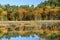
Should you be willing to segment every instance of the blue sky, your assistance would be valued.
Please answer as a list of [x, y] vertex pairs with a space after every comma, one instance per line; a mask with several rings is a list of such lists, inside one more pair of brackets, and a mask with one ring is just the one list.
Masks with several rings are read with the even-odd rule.
[[42, 2], [44, 2], [44, 0], [0, 0], [0, 4], [4, 5], [8, 4], [13, 5], [19, 5], [17, 6], [24, 5], [32, 5], [32, 4], [36, 6], [37, 5]]

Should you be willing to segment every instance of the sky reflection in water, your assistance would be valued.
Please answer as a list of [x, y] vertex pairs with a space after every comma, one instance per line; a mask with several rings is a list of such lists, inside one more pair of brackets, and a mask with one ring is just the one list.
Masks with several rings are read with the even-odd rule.
[[[31, 37], [20, 37], [22, 36], [16, 37], [11, 37], [10, 40], [39, 40], [40, 37], [36, 35], [33, 36], [35, 37], [29, 36]], [[3, 38], [1, 39], [3, 40], [7, 40], [9, 39]]]

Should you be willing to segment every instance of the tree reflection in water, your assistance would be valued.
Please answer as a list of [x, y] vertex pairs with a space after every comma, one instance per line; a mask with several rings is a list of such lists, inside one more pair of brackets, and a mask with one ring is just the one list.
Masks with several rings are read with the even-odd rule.
[[[11, 40], [11, 38], [13, 38], [16, 39], [16, 36], [17, 38], [21, 39], [21, 38], [25, 37], [26, 38], [26, 40], [31, 37], [31, 38], [36, 38], [35, 40], [60, 40], [60, 23], [58, 22], [58, 23], [45, 23], [45, 24], [41, 23], [41, 25], [40, 26], [21, 26], [19, 24], [11, 24], [11, 25], [9, 25], [9, 27], [6, 28], [4, 26], [2, 27], [2, 26], [0, 26], [0, 40], [4, 40], [3, 38], [9, 39], [8, 40]], [[34, 39], [29, 39], [29, 40], [34, 40]], [[26, 24], [26, 25], [29, 25], [29, 24]], [[2, 30], [1, 28], [3, 28]], [[38, 38], [36, 38], [38, 36]], [[37, 36], [34, 35], [37, 35]], [[50, 25], [50, 24], [52, 24]], [[37, 32], [36, 31], [37, 31]], [[19, 37], [20, 37], [20, 38]]]

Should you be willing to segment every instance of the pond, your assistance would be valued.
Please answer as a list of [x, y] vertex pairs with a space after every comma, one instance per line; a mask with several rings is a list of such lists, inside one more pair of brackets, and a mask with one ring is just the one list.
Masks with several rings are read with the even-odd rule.
[[5, 37], [1, 39], [4, 40], [39, 40], [40, 38], [36, 35], [35, 34], [33, 38], [32, 36], [26, 37], [20, 37], [22, 36], [17, 37], [5, 38]]
[[[45, 23], [43, 24], [42, 22], [40, 26], [40, 23], [37, 23], [36, 27], [34, 24], [33, 26], [27, 23], [24, 25], [19, 24], [21, 23], [17, 24], [19, 23], [13, 24], [15, 23], [12, 24], [8, 23], [10, 24], [6, 23], [3, 25], [1, 23], [0, 28], [0, 40], [60, 40], [60, 22], [55, 22], [57, 23]], [[51, 24], [52, 24], [52, 25], [51, 26]]]
[[46, 40], [43, 38], [39, 38], [41, 37], [33, 33], [31, 35], [30, 33], [24, 34], [19, 34], [16, 32], [17, 33], [11, 32], [4, 34], [2, 33], [0, 36], [0, 40]]
[[60, 35], [57, 36], [53, 34], [50, 36], [46, 37], [46, 35], [40, 35], [33, 32], [28, 32], [24, 34], [23, 33], [21, 34], [17, 33], [19, 32], [14, 33], [16, 32], [10, 32], [6, 33], [5, 34], [3, 33], [1, 34], [0, 32], [0, 40], [60, 40]]

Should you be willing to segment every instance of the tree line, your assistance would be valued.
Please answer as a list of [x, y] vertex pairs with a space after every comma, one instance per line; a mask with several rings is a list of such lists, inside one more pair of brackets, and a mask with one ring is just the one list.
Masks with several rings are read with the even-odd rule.
[[34, 5], [28, 6], [30, 5], [22, 5], [20, 6], [12, 5], [6, 4], [8, 5], [0, 5], [0, 21], [20, 21], [33, 20], [60, 20], [60, 5], [59, 7], [60, 2], [56, 0], [57, 1], [51, 0], [47, 0], [49, 1], [46, 1], [37, 5], [36, 8]]

